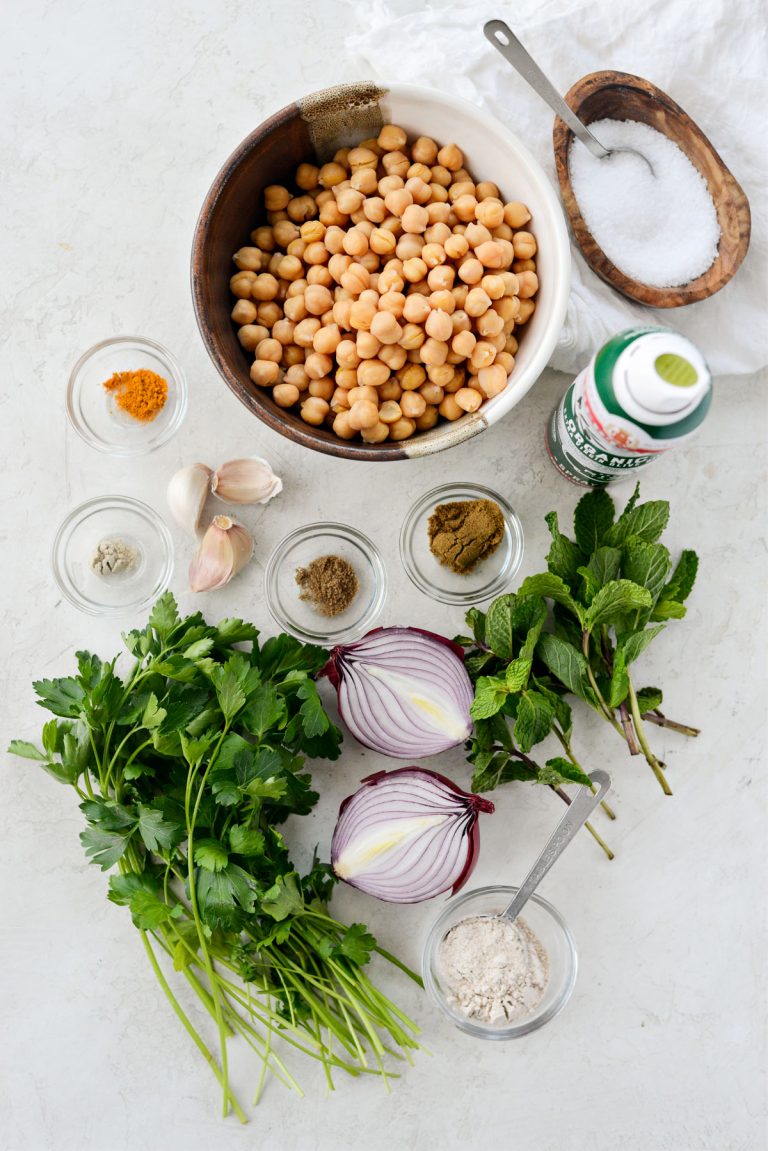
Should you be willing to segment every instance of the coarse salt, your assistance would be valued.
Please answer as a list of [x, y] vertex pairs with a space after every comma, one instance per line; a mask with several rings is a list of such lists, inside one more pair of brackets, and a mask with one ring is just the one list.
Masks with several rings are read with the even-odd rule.
[[646, 123], [605, 119], [591, 123], [589, 128], [606, 148], [633, 147], [651, 162], [653, 175], [640, 157], [619, 153], [601, 161], [575, 140], [570, 148], [569, 168], [572, 185], [584, 222], [603, 252], [622, 273], [652, 287], [671, 287], [687, 284], [710, 268], [717, 255], [720, 232], [715, 206], [702, 175], [674, 142]]

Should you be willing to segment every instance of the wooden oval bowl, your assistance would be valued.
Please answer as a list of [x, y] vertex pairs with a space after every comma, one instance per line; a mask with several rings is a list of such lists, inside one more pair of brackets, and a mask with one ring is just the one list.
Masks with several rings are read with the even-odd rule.
[[568, 166], [569, 151], [574, 138], [572, 132], [558, 116], [554, 122], [553, 141], [556, 167], [562, 198], [576, 242], [590, 267], [605, 281], [628, 298], [650, 307], [667, 308], [683, 306], [705, 299], [720, 290], [733, 276], [743, 260], [749, 246], [751, 223], [749, 203], [743, 190], [702, 131], [677, 103], [649, 81], [633, 75], [614, 71], [601, 71], [585, 76], [571, 87], [564, 99], [585, 124], [605, 118], [641, 121], [664, 134], [680, 147], [705, 180], [715, 205], [721, 232], [717, 257], [708, 270], [688, 284], [674, 287], [653, 287], [627, 276], [609, 260], [586, 226], [573, 191]]

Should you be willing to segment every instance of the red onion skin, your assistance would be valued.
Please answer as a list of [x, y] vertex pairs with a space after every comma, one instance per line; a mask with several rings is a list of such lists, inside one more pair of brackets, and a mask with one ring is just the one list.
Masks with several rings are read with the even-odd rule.
[[[370, 775], [361, 780], [361, 787], [342, 801], [339, 808], [339, 819], [353, 798], [364, 787], [373, 786], [383, 777], [415, 772], [432, 777], [462, 797], [469, 801], [468, 805], [473, 812], [492, 814], [496, 811], [492, 801], [474, 793], [468, 793], [447, 777], [433, 770], [414, 765], [387, 771], [381, 770]], [[466, 862], [462, 871], [450, 889], [450, 894], [454, 895], [464, 886], [474, 870], [479, 856], [480, 844], [478, 822], [475, 818], [469, 832], [469, 845]], [[332, 855], [331, 866], [335, 862]], [[413, 902], [421, 902], [424, 900], [414, 900]], [[356, 886], [353, 882], [349, 886]]]

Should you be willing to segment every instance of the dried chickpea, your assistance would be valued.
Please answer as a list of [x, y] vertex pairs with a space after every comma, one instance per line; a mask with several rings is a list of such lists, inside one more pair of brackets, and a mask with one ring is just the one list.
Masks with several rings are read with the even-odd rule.
[[384, 203], [388, 213], [401, 219], [407, 208], [414, 204], [414, 199], [410, 191], [404, 187], [388, 191], [384, 197]]
[[529, 259], [535, 255], [537, 250], [537, 246], [535, 238], [530, 232], [524, 231], [515, 231], [512, 241], [515, 256], [519, 259]]
[[303, 293], [300, 295], [286, 298], [284, 305], [284, 313], [286, 318], [295, 322], [298, 322], [306, 318], [307, 312]]
[[460, 195], [453, 203], [453, 211], [457, 219], [463, 222], [469, 222], [474, 220], [477, 201], [473, 195]]
[[436, 161], [438, 153], [438, 145], [432, 138], [424, 136], [420, 136], [414, 142], [411, 148], [411, 153], [415, 162], [424, 164], [429, 166], [433, 165]]
[[428, 208], [431, 217], [431, 206], [437, 204], [445, 205], [448, 199], [448, 190], [442, 185], [431, 181], [430, 186], [431, 192], [431, 202]]
[[396, 376], [391, 376], [386, 382], [377, 389], [379, 398], [382, 403], [388, 400], [398, 400], [402, 394], [402, 389]]
[[389, 435], [389, 425], [380, 421], [372, 428], [363, 430], [361, 434], [363, 441], [367, 443], [380, 443], [387, 439]]
[[281, 319], [274, 324], [271, 331], [271, 336], [285, 347], [285, 346], [293, 344], [293, 335], [295, 328], [295, 323], [289, 319]]
[[430, 305], [426, 297], [417, 293], [406, 295], [403, 307], [403, 316], [408, 323], [418, 324], [423, 323], [429, 314], [430, 310]]
[[350, 180], [350, 184], [354, 189], [363, 192], [364, 196], [369, 196], [377, 190], [377, 178], [375, 169], [371, 168], [357, 168], [352, 173]]
[[424, 330], [417, 324], [413, 323], [407, 323], [403, 328], [402, 334], [400, 338], [400, 346], [409, 352], [419, 349], [424, 343], [426, 338]]
[[456, 306], [456, 303], [451, 290], [446, 288], [432, 291], [427, 298], [432, 309], [438, 309], [452, 316]]
[[436, 405], [440, 403], [444, 397], [444, 391], [443, 387], [436, 383], [429, 380], [419, 387], [418, 391], [428, 405]]
[[345, 389], [338, 385], [334, 391], [329, 402], [331, 410], [336, 413], [343, 410], [349, 410], [350, 405], [349, 398], [349, 391], [352, 389]]
[[452, 315], [452, 325], [455, 332], [466, 330], [471, 330], [472, 326], [471, 319], [462, 308], [456, 308]]
[[321, 166], [318, 173], [318, 184], [325, 189], [329, 189], [343, 182], [347, 177], [347, 172], [345, 167], [336, 161], [332, 161]]
[[341, 340], [341, 332], [337, 323], [333, 322], [321, 328], [315, 335], [313, 339], [313, 347], [315, 352], [325, 355], [332, 356], [335, 352]]
[[389, 425], [389, 438], [396, 441], [402, 440], [410, 437], [414, 432], [416, 428], [414, 420], [402, 418], [397, 421]]
[[346, 162], [353, 173], [356, 171], [369, 169], [375, 171], [378, 161], [378, 157], [376, 153], [367, 147], [359, 146], [351, 149], [348, 153]]
[[419, 257], [412, 257], [404, 261], [403, 268], [403, 276], [411, 283], [417, 283], [426, 277], [428, 269], [424, 261]]
[[356, 258], [362, 257], [368, 250], [369, 245], [367, 236], [361, 228], [353, 227], [345, 233], [343, 244], [343, 248], [346, 253]]
[[267, 211], [278, 211], [286, 208], [292, 197], [290, 191], [285, 187], [278, 185], [269, 185], [264, 190], [264, 203]]
[[279, 304], [274, 301], [266, 301], [258, 304], [257, 309], [257, 322], [269, 328], [283, 316], [283, 311]]
[[429, 430], [437, 424], [439, 415], [437, 406], [432, 405], [428, 405], [423, 415], [419, 417], [415, 420], [416, 431], [424, 431]]
[[506, 351], [497, 352], [496, 360], [494, 362], [494, 366], [498, 365], [504, 368], [505, 371], [508, 377], [514, 368], [514, 356]]
[[252, 292], [252, 288], [258, 277], [253, 271], [244, 271], [236, 274], [230, 280], [230, 290], [232, 294], [241, 299], [250, 299]]
[[319, 218], [321, 223], [327, 226], [342, 226], [347, 222], [348, 218], [339, 208], [334, 199], [324, 203], [320, 209]]
[[333, 431], [339, 438], [346, 439], [351, 439], [355, 437], [357, 433], [356, 429], [351, 427], [349, 421], [349, 411], [339, 411], [335, 417], [332, 426]]
[[307, 288], [304, 294], [304, 301], [308, 313], [313, 316], [320, 316], [331, 309], [333, 304], [333, 298], [328, 287], [318, 284], [311, 284]]
[[378, 396], [377, 389], [369, 385], [358, 385], [349, 390], [348, 395], [348, 401], [350, 406], [362, 400], [378, 403]]
[[321, 326], [320, 320], [312, 316], [309, 316], [296, 324], [294, 332], [294, 341], [299, 347], [308, 348], [313, 346], [314, 336]]
[[279, 287], [277, 279], [271, 273], [263, 273], [256, 278], [252, 284], [250, 293], [253, 299], [260, 301], [265, 301], [272, 300], [277, 296]]
[[474, 222], [469, 222], [466, 226], [463, 234], [468, 243], [470, 248], [476, 249], [480, 244], [491, 241], [491, 236], [490, 231], [481, 224]]
[[263, 326], [250, 323], [241, 327], [237, 333], [240, 344], [247, 351], [255, 351], [255, 349], [261, 341], [269, 336], [269, 330]]
[[482, 393], [470, 387], [462, 387], [455, 393], [454, 398], [457, 405], [465, 412], [476, 412], [482, 404], [484, 397]]
[[257, 359], [250, 365], [250, 378], [256, 385], [265, 387], [274, 385], [278, 382], [280, 375], [280, 369], [278, 363], [272, 360]]
[[240, 325], [252, 325], [257, 317], [257, 308], [250, 300], [243, 298], [239, 298], [233, 308], [231, 313], [231, 317], [234, 322]]
[[303, 421], [313, 426], [320, 426], [324, 421], [330, 411], [330, 407], [327, 401], [319, 397], [309, 397], [301, 403], [300, 414]]
[[289, 255], [285, 255], [280, 258], [278, 263], [277, 270], [278, 275], [281, 279], [293, 282], [303, 277], [304, 273], [304, 268], [301, 260], [297, 256]]
[[444, 241], [444, 249], [448, 257], [452, 259], [460, 259], [465, 256], [469, 249], [469, 243], [463, 235], [454, 233]]
[[450, 315], [441, 309], [435, 308], [430, 311], [425, 323], [425, 329], [428, 335], [438, 341], [445, 342], [451, 338], [453, 331], [453, 327]]
[[454, 352], [464, 357], [469, 357], [474, 350], [477, 341], [474, 333], [468, 330], [457, 331], [451, 342], [451, 347]]
[[419, 350], [422, 363], [437, 366], [444, 364], [448, 354], [449, 348], [447, 343], [430, 337], [426, 339]]
[[269, 252], [273, 251], [276, 245], [272, 228], [268, 226], [260, 226], [251, 232], [250, 237], [253, 244], [263, 252]]
[[299, 401], [300, 395], [299, 389], [293, 384], [283, 382], [274, 386], [272, 393], [272, 397], [279, 407], [289, 408]]
[[370, 331], [382, 344], [397, 344], [402, 335], [402, 328], [397, 319], [390, 311], [384, 310], [376, 313], [371, 322]]
[[376, 358], [381, 347], [380, 341], [369, 331], [359, 331], [356, 340], [356, 349], [359, 355], [362, 360], [368, 360]]
[[377, 139], [380, 148], [385, 152], [389, 152], [398, 151], [404, 148], [407, 142], [407, 133], [400, 127], [393, 124], [385, 124], [382, 128]]
[[309, 383], [309, 378], [305, 372], [303, 363], [289, 366], [283, 378], [283, 382], [292, 384], [301, 392], [307, 390]]
[[406, 208], [401, 217], [403, 230], [410, 233], [421, 233], [425, 231], [429, 224], [429, 218], [427, 209], [420, 205], [416, 204], [411, 204]]
[[477, 245], [474, 250], [476, 259], [477, 257], [486, 268], [500, 269], [504, 264], [505, 260], [505, 253], [501, 242], [490, 240]]
[[383, 422], [387, 424], [392, 424], [401, 418], [402, 414], [400, 405], [395, 399], [384, 401], [378, 411], [378, 418]]
[[364, 200], [363, 193], [354, 189], [350, 186], [340, 185], [333, 189], [338, 209], [345, 214], [350, 215], [358, 210], [361, 206]]
[[526, 205], [521, 202], [514, 201], [504, 204], [504, 222], [513, 229], [520, 229], [531, 219], [531, 215]]
[[397, 374], [398, 381], [403, 391], [409, 391], [416, 390], [423, 385], [427, 378], [426, 370], [422, 364], [412, 363], [402, 368]]
[[376, 224], [382, 223], [388, 214], [386, 203], [385, 199], [379, 196], [370, 196], [364, 200], [362, 205], [363, 211], [367, 219]]
[[242, 270], [257, 272], [261, 270], [263, 261], [263, 254], [260, 248], [256, 247], [242, 247], [233, 255], [233, 261], [238, 268]]
[[521, 325], [526, 323], [529, 320], [535, 309], [535, 302], [531, 299], [521, 299], [520, 304], [520, 309], [516, 319], [516, 323]]
[[477, 259], [473, 257], [465, 257], [458, 269], [458, 274], [460, 279], [469, 285], [477, 284], [481, 280], [485, 270], [482, 263]]
[[294, 181], [298, 187], [304, 191], [313, 191], [318, 185], [319, 170], [317, 166], [306, 162], [300, 164], [296, 170]]
[[256, 358], [259, 360], [270, 360], [279, 363], [283, 353], [282, 344], [276, 339], [270, 337], [261, 341], [256, 348]]
[[400, 189], [404, 187], [404, 181], [402, 177], [395, 175], [386, 175], [379, 180], [377, 187], [380, 196], [385, 197], [391, 190]]
[[381, 158], [381, 164], [385, 171], [389, 175], [395, 175], [404, 180], [411, 162], [410, 159], [401, 151], [398, 150], [385, 153]]
[[377, 387], [386, 382], [390, 375], [390, 370], [388, 366], [380, 360], [374, 358], [365, 360], [361, 363], [358, 369], [358, 383], [361, 385], [369, 385], [373, 387]]
[[457, 403], [453, 394], [447, 394], [441, 402], [438, 408], [439, 414], [450, 421], [455, 421], [465, 414], [463, 409]]
[[514, 259], [511, 266], [513, 273], [517, 274], [526, 271], [536, 272], [536, 262], [532, 259]]
[[404, 262], [408, 260], [421, 257], [421, 253], [425, 245], [423, 236], [419, 234], [407, 233], [403, 233], [397, 241], [395, 252], [397, 258]]
[[417, 391], [410, 390], [403, 393], [400, 402], [400, 407], [403, 416], [411, 419], [415, 419], [422, 415], [426, 409], [427, 403], [426, 399]]
[[523, 271], [518, 276], [519, 289], [518, 294], [521, 300], [528, 299], [535, 295], [539, 287], [538, 277], [534, 271]]
[[410, 193], [415, 204], [425, 205], [431, 200], [431, 191], [429, 183], [417, 176], [413, 176], [409, 175], [404, 190]]
[[508, 379], [504, 365], [495, 363], [491, 365], [480, 369], [477, 374], [478, 385], [484, 396], [489, 399], [498, 394], [505, 389]]
[[456, 172], [462, 168], [464, 161], [464, 157], [462, 152], [455, 143], [449, 143], [438, 150], [437, 157], [438, 164], [452, 172]]
[[355, 296], [359, 296], [369, 286], [370, 280], [370, 274], [368, 270], [359, 263], [354, 263], [341, 275], [341, 285]]
[[505, 285], [501, 275], [491, 273], [484, 276], [480, 282], [480, 286], [492, 301], [498, 300], [504, 296], [505, 290]]
[[497, 350], [493, 344], [488, 341], [481, 340], [476, 343], [470, 358], [470, 365], [473, 371], [477, 372], [481, 369], [491, 365], [494, 362]]
[[405, 364], [407, 355], [406, 349], [399, 345], [382, 345], [378, 353], [378, 358], [382, 360], [392, 371], [396, 371]]
[[282, 210], [278, 211], [266, 211], [267, 220], [270, 226], [273, 226], [279, 222], [284, 220], [288, 220], [289, 218], [286, 211]]
[[491, 338], [497, 336], [503, 331], [505, 322], [498, 312], [493, 309], [488, 309], [485, 313], [478, 318], [476, 325], [477, 332], [482, 336], [486, 338]]
[[470, 289], [469, 285], [465, 283], [455, 285], [451, 291], [457, 308], [463, 310], [463, 306], [466, 300], [467, 295]]
[[467, 294], [464, 306], [464, 309], [469, 316], [475, 318], [482, 316], [490, 307], [492, 301], [485, 291], [480, 287], [473, 287]]
[[294, 344], [285, 346], [281, 362], [282, 366], [289, 369], [295, 365], [303, 366], [305, 355], [305, 350]]
[[405, 282], [402, 273], [402, 263], [398, 260], [390, 259], [385, 268], [378, 276], [377, 289], [381, 294], [391, 291], [401, 292], [405, 286]]
[[481, 200], [477, 205], [475, 216], [477, 221], [490, 230], [497, 228], [504, 223], [504, 206], [500, 199], [489, 197]]
[[333, 380], [327, 376], [320, 379], [311, 379], [308, 388], [309, 395], [320, 398], [329, 403], [335, 391], [335, 385]]

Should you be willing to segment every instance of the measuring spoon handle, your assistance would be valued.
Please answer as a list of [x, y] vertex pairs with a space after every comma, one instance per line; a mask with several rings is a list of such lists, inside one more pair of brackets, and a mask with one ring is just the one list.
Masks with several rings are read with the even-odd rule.
[[600, 159], [609, 155], [609, 150], [602, 145], [570, 108], [506, 23], [500, 20], [491, 20], [485, 24], [483, 30], [487, 39], [545, 101], [594, 155]]
[[501, 916], [513, 922], [541, 881], [595, 809], [603, 800], [611, 785], [610, 775], [602, 770], [596, 770], [590, 774], [590, 778], [597, 788], [595, 793], [585, 786], [580, 789], [537, 860], [512, 901]]

